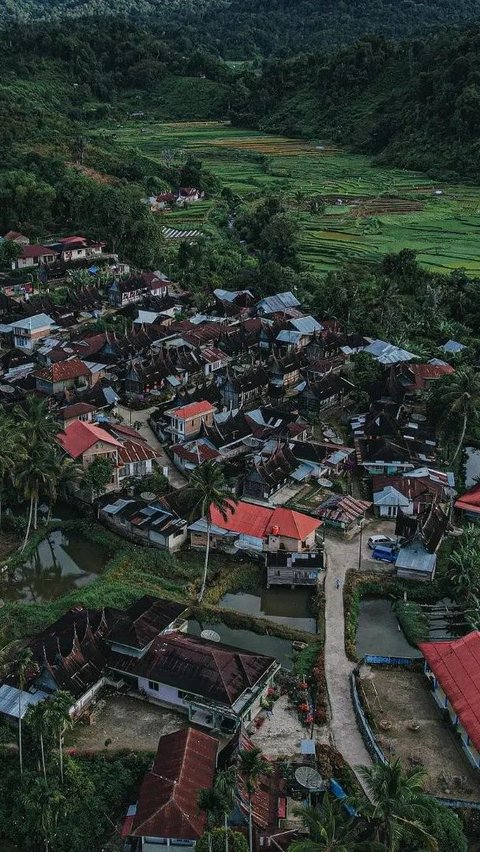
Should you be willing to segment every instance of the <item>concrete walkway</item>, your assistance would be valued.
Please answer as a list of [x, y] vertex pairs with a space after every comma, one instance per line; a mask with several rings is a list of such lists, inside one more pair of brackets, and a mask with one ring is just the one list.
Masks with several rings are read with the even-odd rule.
[[[327, 567], [325, 583], [326, 604], [325, 609], [325, 664], [326, 678], [331, 714], [330, 728], [334, 746], [341, 754], [353, 770], [360, 765], [370, 766], [372, 762], [364, 744], [358, 728], [353, 708], [350, 690], [350, 675], [356, 665], [348, 660], [345, 653], [344, 631], [343, 586], [347, 570], [356, 568], [358, 563], [359, 540], [355, 539], [350, 542], [331, 538], [326, 541]], [[341, 586], [336, 588], [337, 578]]]
[[139, 423], [138, 433], [147, 440], [150, 445], [157, 452], [157, 461], [160, 467], [168, 467], [168, 480], [173, 489], [178, 489], [184, 487], [187, 482], [186, 478], [175, 466], [164, 450], [163, 446], [151, 428], [148, 422], [150, 415], [155, 411], [155, 407], [148, 409], [137, 411], [118, 404], [117, 409], [118, 414], [122, 419], [124, 425], [132, 426]]

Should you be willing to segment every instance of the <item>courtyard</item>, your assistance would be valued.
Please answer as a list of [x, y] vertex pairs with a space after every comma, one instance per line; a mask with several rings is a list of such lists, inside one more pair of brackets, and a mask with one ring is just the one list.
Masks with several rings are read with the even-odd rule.
[[79, 720], [66, 738], [67, 748], [83, 751], [120, 751], [124, 750], [141, 751], [156, 751], [160, 737], [186, 727], [187, 717], [183, 715], [147, 702], [141, 699], [126, 695], [120, 695], [104, 692], [97, 704], [92, 707], [91, 724]]
[[426, 789], [433, 794], [443, 797], [480, 801], [480, 779], [462, 751], [457, 737], [442, 716], [422, 673], [403, 669], [387, 670], [363, 666], [361, 672], [361, 697], [364, 707], [374, 721], [377, 739], [386, 757], [398, 757], [405, 767], [423, 767], [426, 772]]

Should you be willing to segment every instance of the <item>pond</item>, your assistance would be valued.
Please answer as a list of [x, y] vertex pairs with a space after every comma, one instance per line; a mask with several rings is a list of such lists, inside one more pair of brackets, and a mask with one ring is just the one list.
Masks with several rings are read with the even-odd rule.
[[188, 622], [188, 634], [199, 636], [203, 630], [212, 630], [219, 634], [222, 643], [237, 648], [255, 652], [276, 658], [283, 667], [288, 670], [292, 669], [292, 658], [293, 654], [291, 641], [273, 636], [261, 635], [249, 630], [230, 628], [221, 622], [200, 623], [192, 618]]
[[312, 602], [312, 594], [310, 589], [304, 588], [293, 589], [281, 587], [277, 587], [262, 591], [257, 595], [243, 593], [227, 594], [219, 601], [219, 606], [255, 616], [262, 617], [277, 623], [310, 633], [316, 633], [316, 621], [312, 614], [311, 606]]
[[466, 456], [465, 475], [465, 487], [468, 489], [475, 485], [478, 477], [480, 477], [480, 450], [472, 447], [466, 447], [465, 452]]
[[18, 569], [12, 582], [0, 578], [0, 598], [11, 601], [35, 602], [51, 600], [67, 594], [77, 588], [92, 582], [104, 568], [107, 558], [102, 548], [75, 533], [57, 530], [50, 533], [39, 545], [31, 557], [22, 568]]
[[429, 606], [424, 605], [423, 609], [429, 621], [429, 640], [432, 641], [457, 638], [466, 634], [470, 630], [465, 619], [464, 610], [453, 600], [449, 598], [445, 598]]
[[396, 616], [391, 607], [391, 601], [385, 598], [365, 597], [360, 602], [357, 635], [357, 654], [360, 659], [366, 654], [406, 657], [422, 657], [421, 652], [407, 641]]

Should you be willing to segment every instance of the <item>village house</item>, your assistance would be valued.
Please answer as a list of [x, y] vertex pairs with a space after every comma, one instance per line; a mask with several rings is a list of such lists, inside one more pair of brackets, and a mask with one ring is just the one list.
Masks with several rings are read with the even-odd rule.
[[354, 384], [342, 376], [332, 371], [330, 371], [317, 381], [306, 380], [303, 384], [299, 386], [299, 400], [302, 407], [309, 411], [317, 412], [334, 406], [341, 405], [348, 396], [355, 388]]
[[29, 238], [21, 233], [16, 231], [10, 230], [5, 235], [3, 239], [9, 241], [13, 242], [20, 246], [25, 246], [30, 244]]
[[203, 426], [212, 426], [216, 409], [212, 404], [206, 401], [200, 401], [191, 403], [187, 405], [165, 411], [165, 416], [169, 421], [165, 428], [166, 432], [170, 433], [173, 442], [182, 443], [199, 435]]
[[303, 315], [296, 309], [300, 308], [300, 302], [291, 291], [288, 291], [261, 299], [256, 306], [256, 312], [258, 316], [263, 317], [279, 314], [296, 317]]
[[434, 502], [423, 514], [415, 517], [404, 514], [400, 509], [397, 515], [395, 534], [402, 542], [395, 563], [396, 574], [399, 579], [422, 581], [433, 581], [435, 574], [437, 559], [437, 553], [449, 524], [449, 516], [440, 505]]
[[288, 442], [280, 445], [277, 441], [268, 455], [262, 455], [254, 457], [250, 468], [246, 470], [243, 479], [243, 497], [267, 501], [289, 481], [293, 473], [299, 467], [299, 463], [291, 451]]
[[228, 369], [225, 377], [220, 386], [220, 390], [222, 403], [225, 407], [238, 409], [243, 407], [256, 399], [265, 399], [268, 393], [269, 379], [268, 375], [262, 364], [261, 366], [251, 368], [245, 372], [235, 375]]
[[199, 791], [212, 789], [217, 762], [218, 740], [199, 730], [189, 727], [161, 737], [152, 767], [144, 776], [136, 803], [129, 807], [122, 829], [122, 836], [128, 839], [131, 852], [152, 852], [159, 849], [192, 849], [204, 834], [207, 816], [198, 806]]
[[56, 436], [64, 452], [80, 464], [85, 472], [95, 459], [104, 459], [109, 461], [112, 466], [111, 481], [105, 485], [104, 492], [115, 490], [119, 488], [119, 454], [120, 442], [99, 426], [78, 420], [73, 420], [66, 428], [64, 432]]
[[41, 245], [21, 244], [21, 254], [11, 262], [12, 269], [25, 269], [50, 264], [56, 261], [59, 257], [59, 253], [55, 248], [48, 246]]
[[17, 320], [10, 325], [13, 335], [13, 343], [16, 348], [31, 351], [37, 347], [43, 339], [51, 335], [52, 331], [57, 327], [53, 319], [44, 313], [42, 313], [23, 319]]
[[[215, 549], [246, 550], [260, 552], [306, 552], [317, 550], [316, 533], [322, 525], [321, 521], [305, 514], [281, 507], [272, 507], [241, 500], [227, 509], [226, 520], [212, 504], [210, 511], [212, 523], [210, 532], [211, 547]], [[191, 547], [205, 549], [207, 538], [207, 520], [203, 517], [189, 526]]]
[[79, 420], [90, 423], [94, 420], [94, 416], [97, 410], [95, 406], [89, 403], [77, 402], [65, 406], [59, 410], [58, 415], [59, 419], [62, 421], [64, 428], [71, 422], [75, 420]]
[[177, 197], [176, 202], [177, 205], [182, 207], [199, 201], [205, 197], [205, 193], [199, 189], [194, 187], [180, 187]]
[[122, 279], [115, 279], [108, 290], [109, 303], [114, 307], [120, 308], [132, 303], [140, 301], [146, 296], [165, 297], [168, 293], [169, 280], [161, 273], [157, 272], [152, 273], [146, 272], [138, 276], [132, 276]]
[[75, 388], [79, 390], [92, 386], [92, 373], [85, 363], [75, 358], [69, 360], [53, 363], [49, 366], [33, 373], [36, 390], [40, 393], [48, 395], [63, 395], [67, 389]]
[[455, 509], [460, 513], [462, 518], [469, 523], [478, 523], [480, 519], [480, 484], [477, 483], [458, 498], [454, 504]]
[[327, 497], [320, 505], [317, 511], [319, 517], [326, 527], [342, 530], [346, 535], [350, 535], [360, 528], [364, 522], [370, 509], [372, 504], [368, 501], [358, 499], [348, 495], [333, 494]]
[[126, 681], [148, 697], [164, 706], [175, 709], [187, 714], [189, 722], [225, 733], [232, 733], [240, 724], [252, 721], [261, 709], [261, 702], [280, 667], [273, 658], [231, 647], [177, 631], [173, 631], [156, 637], [146, 650], [138, 654], [110, 652], [107, 665], [117, 679]]
[[171, 450], [176, 464], [186, 471], [191, 471], [207, 460], [223, 461], [240, 456], [249, 450], [249, 440], [252, 436], [252, 428], [248, 418], [241, 410], [222, 413], [216, 413], [211, 426], [204, 424], [199, 437], [194, 440], [172, 446]]
[[462, 748], [471, 764], [480, 770], [480, 631], [472, 631], [466, 636], [453, 640], [420, 643], [419, 648], [425, 658], [424, 670], [432, 690], [433, 697], [442, 711], [446, 711], [458, 735]]
[[454, 493], [454, 476], [452, 472], [446, 473], [425, 468], [420, 468], [399, 476], [374, 476], [372, 484], [373, 500], [375, 514], [380, 517], [396, 518], [400, 509], [405, 515], [419, 515], [426, 511], [434, 502], [447, 503]]
[[73, 235], [60, 238], [49, 243], [48, 247], [56, 250], [59, 254], [59, 260], [65, 263], [98, 257], [102, 255], [105, 244], [101, 242], [88, 241], [84, 236]]
[[63, 450], [86, 470], [95, 459], [102, 458], [108, 460], [112, 466], [112, 474], [110, 482], [104, 487], [104, 493], [119, 489], [124, 480], [148, 476], [153, 472], [153, 463], [157, 454], [140, 435], [127, 427], [115, 427], [105, 424], [105, 428], [80, 420], [75, 419], [66, 426], [65, 431], [56, 436]]
[[177, 492], [157, 499], [146, 501], [142, 499], [120, 498], [113, 503], [108, 502], [101, 505], [99, 509], [99, 516], [117, 533], [140, 543], [149, 544], [173, 553], [179, 549], [185, 542], [187, 538], [187, 520], [183, 518], [178, 507]]
[[278, 585], [289, 586], [293, 589], [299, 586], [318, 586], [320, 574], [324, 567], [324, 556], [323, 549], [314, 552], [300, 553], [280, 551], [266, 553], [267, 588]]
[[293, 386], [299, 383], [301, 379], [301, 370], [305, 365], [305, 361], [301, 353], [295, 351], [291, 351], [285, 354], [276, 350], [269, 359], [268, 366], [268, 372], [272, 395], [281, 395]]
[[[122, 654], [144, 654], [155, 638], [176, 629], [185, 629], [185, 605], [144, 595], [124, 611], [112, 608], [99, 610], [85, 609], [81, 606], [76, 606], [31, 639], [28, 644], [32, 657], [32, 663], [26, 675], [25, 689], [20, 696], [21, 716], [33, 704], [46, 700], [58, 690], [66, 691], [72, 696], [71, 717], [77, 716], [89, 705], [101, 689], [108, 683], [113, 687], [117, 684], [108, 676], [108, 659], [110, 651]], [[18, 681], [15, 662], [0, 687], [0, 714], [12, 721], [18, 720]], [[17, 700], [11, 703], [12, 694]]]

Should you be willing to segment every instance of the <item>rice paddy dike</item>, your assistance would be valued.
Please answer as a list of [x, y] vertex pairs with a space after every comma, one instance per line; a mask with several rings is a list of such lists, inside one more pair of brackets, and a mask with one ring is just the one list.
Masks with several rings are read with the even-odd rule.
[[[469, 274], [480, 275], [480, 186], [437, 183], [420, 173], [372, 165], [370, 157], [350, 153], [321, 141], [307, 141], [270, 135], [255, 131], [238, 129], [225, 122], [196, 121], [161, 123], [129, 123], [114, 130], [116, 144], [134, 149], [154, 161], [163, 162], [164, 150], [176, 151], [180, 156], [195, 155], [233, 191], [243, 197], [262, 189], [278, 192], [290, 197], [301, 224], [300, 255], [302, 260], [321, 272], [327, 272], [348, 261], [373, 262], [388, 252], [397, 252], [404, 248], [416, 249], [420, 262], [431, 270], [446, 273], [456, 268], [464, 268]], [[201, 229], [202, 223], [207, 221], [212, 203], [206, 200], [183, 210], [164, 213], [165, 227], [180, 230]], [[320, 195], [327, 203], [324, 213], [318, 215], [308, 212], [307, 198]]]

